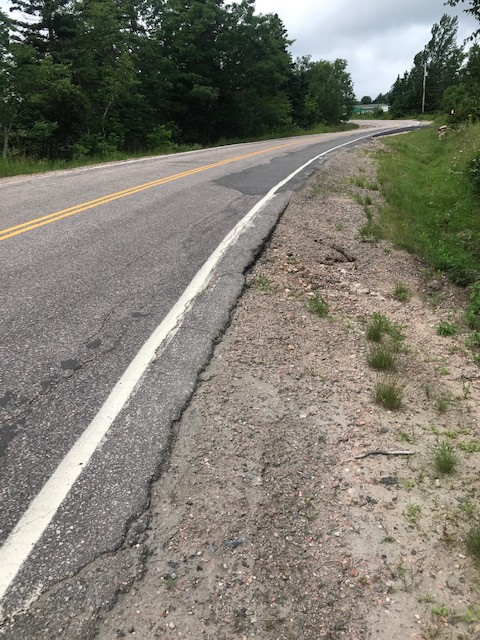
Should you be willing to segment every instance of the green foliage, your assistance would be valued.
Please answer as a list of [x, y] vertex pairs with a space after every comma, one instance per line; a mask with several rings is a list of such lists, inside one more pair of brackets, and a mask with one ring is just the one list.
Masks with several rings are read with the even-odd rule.
[[477, 562], [480, 562], [480, 524], [476, 523], [478, 524], [473, 525], [467, 535], [466, 544], [467, 542], [467, 549]]
[[404, 302], [408, 301], [411, 297], [411, 292], [406, 285], [401, 283], [397, 283], [394, 288], [393, 295], [394, 298], [399, 301]]
[[314, 296], [308, 300], [307, 305], [308, 310], [312, 313], [321, 317], [325, 317], [328, 313], [329, 310], [328, 305], [323, 298], [318, 296]]
[[445, 139], [439, 139], [434, 130], [422, 130], [385, 142], [393, 153], [378, 155], [379, 177], [383, 193], [389, 205], [381, 210], [380, 221], [383, 233], [401, 247], [428, 259], [435, 269], [445, 271], [454, 283], [465, 286], [475, 281], [480, 270], [480, 219], [477, 214], [478, 200], [469, 187], [466, 169], [468, 163], [480, 145], [480, 125], [459, 128]]
[[436, 327], [436, 331], [438, 335], [443, 336], [451, 336], [455, 335], [458, 331], [458, 326], [454, 323], [446, 321], [441, 321]]
[[469, 327], [478, 333], [480, 330], [480, 280], [473, 285], [471, 292], [469, 304], [465, 315], [465, 319]]
[[458, 463], [458, 457], [452, 445], [446, 440], [445, 440], [433, 449], [433, 460], [435, 468], [442, 474], [449, 474], [454, 471]]
[[480, 196], [480, 154], [473, 157], [470, 161], [467, 166], [467, 174], [469, 178], [472, 185], [473, 189], [477, 196]]
[[380, 405], [389, 410], [397, 410], [401, 407], [403, 399], [403, 387], [394, 378], [377, 383], [375, 390], [375, 402]]
[[337, 125], [348, 115], [353, 97], [350, 75], [343, 60], [314, 62], [307, 58], [294, 64], [287, 47], [291, 44], [281, 19], [275, 14], [256, 15], [253, 0], [229, 3], [224, 0], [151, 0], [127, 2], [112, 0], [51, 0], [47, 3], [36, 0], [13, 0], [12, 7], [27, 17], [13, 23], [0, 11], [0, 126], [4, 174], [13, 172], [7, 161], [20, 166], [25, 159], [64, 161], [104, 157], [123, 152], [137, 153], [142, 150], [167, 151], [178, 149], [178, 145], [206, 145], [225, 139], [267, 138], [284, 133], [300, 133], [301, 129], [322, 124]]
[[386, 371], [392, 371], [395, 367], [395, 358], [394, 354], [391, 349], [383, 345], [379, 345], [372, 348], [368, 356], [368, 363], [370, 367], [377, 370]]

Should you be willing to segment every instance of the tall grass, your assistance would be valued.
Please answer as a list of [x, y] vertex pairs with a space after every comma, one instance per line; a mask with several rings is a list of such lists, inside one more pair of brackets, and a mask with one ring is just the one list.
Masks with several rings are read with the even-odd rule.
[[424, 257], [437, 269], [447, 272], [454, 283], [465, 285], [474, 282], [480, 272], [480, 198], [475, 194], [467, 173], [467, 165], [480, 148], [480, 125], [463, 126], [440, 140], [435, 129], [425, 129], [386, 140], [387, 152], [381, 152], [377, 155], [381, 190], [388, 204], [381, 213], [380, 222], [384, 233], [399, 246]]

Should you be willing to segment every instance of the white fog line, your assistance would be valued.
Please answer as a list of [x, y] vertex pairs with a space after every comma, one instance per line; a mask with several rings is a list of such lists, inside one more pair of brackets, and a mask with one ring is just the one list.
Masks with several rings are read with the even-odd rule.
[[160, 348], [164, 349], [179, 329], [195, 298], [208, 286], [215, 269], [226, 252], [238, 239], [259, 212], [275, 195], [281, 188], [311, 164], [335, 150], [372, 136], [368, 134], [334, 147], [314, 157], [272, 188], [237, 224], [224, 239], [203, 265], [165, 318], [146, 341], [114, 387], [105, 402], [91, 422], [66, 455], [38, 494], [32, 501], [0, 549], [0, 600], [3, 598], [26, 560], [52, 520], [74, 484], [89, 462], [94, 453], [116, 418], [124, 407], [149, 366], [156, 359]]

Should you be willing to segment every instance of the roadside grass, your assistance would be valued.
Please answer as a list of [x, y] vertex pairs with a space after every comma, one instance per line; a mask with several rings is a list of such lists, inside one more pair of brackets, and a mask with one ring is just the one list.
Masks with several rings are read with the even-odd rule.
[[21, 157], [17, 157], [5, 159], [0, 159], [0, 178], [61, 170], [66, 170], [86, 166], [126, 160], [153, 157], [158, 155], [173, 154], [188, 151], [212, 148], [259, 141], [265, 141], [290, 137], [309, 135], [316, 135], [324, 133], [348, 131], [357, 129], [358, 125], [346, 122], [335, 126], [320, 124], [307, 129], [292, 128], [278, 132], [273, 132], [260, 136], [239, 139], [235, 138], [219, 140], [216, 144], [204, 146], [197, 144], [182, 144], [168, 143], [164, 146], [151, 150], [143, 150], [136, 152], [129, 152], [115, 151], [101, 156], [79, 157], [68, 160], [60, 160], [36, 159]]
[[371, 368], [381, 371], [392, 371], [395, 367], [395, 357], [393, 351], [387, 346], [377, 345], [372, 348], [368, 356], [368, 363]]
[[318, 296], [314, 296], [308, 300], [307, 304], [307, 308], [311, 313], [320, 317], [324, 317], [328, 315], [329, 309], [327, 302], [323, 298]]
[[458, 457], [454, 448], [451, 443], [445, 440], [433, 448], [433, 462], [437, 471], [443, 474], [452, 474], [458, 463]]
[[458, 325], [447, 321], [441, 321], [436, 327], [436, 333], [441, 336], [455, 336], [458, 331]]
[[366, 336], [369, 341], [379, 343], [387, 339], [390, 347], [392, 351], [401, 351], [404, 335], [400, 326], [390, 320], [384, 315], [378, 312], [374, 312], [371, 316], [366, 326]]
[[411, 291], [402, 283], [396, 283], [393, 293], [393, 297], [398, 301], [403, 302], [407, 302], [411, 297]]
[[401, 384], [394, 379], [390, 379], [376, 383], [374, 397], [376, 403], [388, 410], [398, 410], [402, 406], [403, 398], [403, 388]]
[[428, 260], [435, 269], [446, 272], [454, 283], [465, 286], [473, 283], [480, 272], [480, 219], [478, 215], [479, 201], [468, 178], [467, 166], [480, 147], [480, 124], [461, 127], [441, 140], [434, 129], [424, 129], [385, 140], [387, 152], [377, 153], [378, 177], [382, 193], [388, 204], [380, 210], [379, 222], [383, 234], [399, 246]]

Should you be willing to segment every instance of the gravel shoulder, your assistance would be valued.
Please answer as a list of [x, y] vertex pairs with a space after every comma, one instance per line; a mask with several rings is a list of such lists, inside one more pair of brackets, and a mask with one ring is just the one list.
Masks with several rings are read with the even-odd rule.
[[[331, 158], [293, 198], [260, 258], [247, 277], [247, 286], [190, 403], [178, 424], [169, 468], [153, 486], [147, 540], [149, 554], [143, 576], [100, 621], [98, 640], [122, 637], [215, 640], [258, 638], [275, 640], [480, 638], [480, 571], [466, 551], [465, 536], [479, 514], [480, 499], [478, 491], [480, 371], [464, 342], [468, 333], [461, 318], [467, 294], [434, 273], [421, 261], [384, 242], [364, 242], [358, 232], [366, 221], [363, 203], [368, 196], [372, 213], [383, 203], [375, 187], [375, 168], [371, 153], [383, 148], [379, 139]], [[364, 327], [373, 313], [381, 313], [402, 328], [405, 339], [396, 356], [396, 375], [404, 394], [401, 408], [392, 412], [374, 403], [375, 385], [388, 377], [368, 366], [369, 344]], [[459, 460], [453, 474], [441, 475], [433, 464], [433, 450], [440, 443], [448, 443]], [[455, 336], [439, 336], [434, 328], [442, 321], [456, 322], [460, 330]], [[311, 299], [326, 300], [329, 314], [322, 318], [308, 310]], [[402, 303], [392, 295], [399, 282], [412, 294]], [[409, 451], [412, 455], [361, 455], [379, 451]]]

